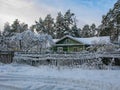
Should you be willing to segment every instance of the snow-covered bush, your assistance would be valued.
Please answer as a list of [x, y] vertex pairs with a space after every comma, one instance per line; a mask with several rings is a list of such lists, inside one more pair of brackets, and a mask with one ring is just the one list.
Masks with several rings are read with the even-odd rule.
[[[111, 44], [109, 40], [105, 40], [107, 41], [100, 39], [93, 41], [91, 46], [87, 48], [87, 50], [95, 52], [109, 52], [117, 50], [119, 47], [118, 45], [112, 43]], [[106, 38], [108, 39], [107, 36]]]

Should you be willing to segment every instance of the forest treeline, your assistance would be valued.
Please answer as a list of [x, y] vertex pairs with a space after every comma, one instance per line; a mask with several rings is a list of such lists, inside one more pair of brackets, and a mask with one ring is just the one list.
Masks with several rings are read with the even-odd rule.
[[72, 10], [68, 10], [64, 13], [58, 12], [57, 16], [53, 18], [51, 15], [51, 14], [46, 15], [46, 16], [43, 20], [40, 16], [39, 20], [36, 20], [34, 24], [28, 28], [28, 24], [20, 22], [19, 19], [14, 20], [14, 21], [10, 26], [9, 22], [8, 22], [4, 24], [4, 29], [2, 33], [1, 31], [1, 35], [5, 36], [5, 37], [9, 36], [13, 36], [16, 33], [20, 33], [29, 29], [34, 32], [42, 33], [50, 35], [54, 38], [58, 39], [66, 35], [70, 35], [74, 37], [85, 37], [102, 36], [110, 36], [112, 41], [114, 41], [118, 40], [118, 38], [120, 30], [120, 0], [118, 0], [114, 5], [114, 7], [108, 11], [108, 13], [102, 17], [101, 26], [100, 24], [97, 28], [96, 25], [94, 23], [91, 25], [87, 24], [82, 27], [84, 28], [80, 28], [77, 23], [77, 18], [73, 12], [70, 11]]
[[65, 35], [70, 35], [74, 37], [91, 37], [95, 35], [96, 31], [96, 26], [95, 24], [89, 25], [88, 24], [83, 27], [82, 29], [80, 28], [78, 28], [77, 21], [75, 14], [73, 13], [69, 10], [67, 10], [63, 15], [60, 11], [54, 19], [51, 15], [51, 14], [46, 15], [46, 16], [43, 20], [40, 16], [39, 20], [36, 20], [34, 25], [33, 25], [28, 28], [28, 24], [24, 23], [21, 23], [17, 18], [10, 26], [9, 22], [5, 23], [4, 25], [3, 36], [11, 36], [15, 34], [16, 33], [20, 33], [29, 29], [34, 32], [35, 31], [39, 33], [49, 34], [50, 35], [54, 38], [58, 38], [56, 39], [63, 37]]

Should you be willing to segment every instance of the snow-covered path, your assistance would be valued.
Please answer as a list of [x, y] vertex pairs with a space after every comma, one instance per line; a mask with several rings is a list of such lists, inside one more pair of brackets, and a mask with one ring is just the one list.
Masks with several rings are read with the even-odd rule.
[[0, 90], [3, 90], [4, 87], [6, 90], [22, 90], [20, 89], [25, 90], [118, 90], [120, 89], [116, 87], [110, 83], [105, 83], [97, 81], [87, 80], [74, 80], [59, 78], [60, 79], [56, 78], [52, 78], [48, 77], [47, 78], [40, 76], [42, 77], [38, 76], [40, 77], [33, 77], [26, 75], [28, 76], [20, 76], [22, 75], [18, 76], [9, 75], [3, 76], [1, 74], [0, 78], [0, 82], [1, 80], [0, 85], [1, 89]]
[[108, 70], [104, 71], [96, 70], [90, 70], [70, 69], [66, 69], [58, 70], [54, 68], [42, 67], [21, 66], [14, 65], [2, 65], [4, 66], [0, 66], [0, 90], [120, 90], [120, 86], [119, 82], [120, 76], [120, 71], [114, 71]]

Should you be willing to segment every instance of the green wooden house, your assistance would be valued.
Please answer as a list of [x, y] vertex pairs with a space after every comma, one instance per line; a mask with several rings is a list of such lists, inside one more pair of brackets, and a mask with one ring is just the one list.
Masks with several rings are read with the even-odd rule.
[[62, 52], [60, 53], [64, 52], [69, 53], [74, 52], [78, 52], [88, 49], [89, 46], [99, 44], [99, 45], [103, 44], [110, 43], [110, 38], [108, 36], [98, 37], [83, 38], [78, 38], [67, 35], [65, 36], [64, 37], [60, 39], [55, 41], [55, 44], [52, 48], [53, 51], [56, 52]]
[[58, 52], [64, 52], [68, 53], [73, 52], [79, 52], [86, 49], [86, 47], [90, 46], [86, 44], [85, 44], [82, 42], [77, 39], [79, 38], [73, 38], [75, 37], [69, 36], [68, 35], [56, 41], [54, 46], [53, 47], [53, 51]]

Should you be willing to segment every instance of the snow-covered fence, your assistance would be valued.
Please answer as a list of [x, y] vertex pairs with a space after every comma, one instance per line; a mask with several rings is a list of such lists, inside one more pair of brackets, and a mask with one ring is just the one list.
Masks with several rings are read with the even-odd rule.
[[[85, 63], [95, 62], [98, 61], [99, 58], [109, 58], [110, 60], [116, 58], [120, 58], [120, 54], [118, 53], [71, 53], [67, 54], [69, 53], [65, 54], [41, 54], [38, 52], [16, 52], [14, 55], [13, 61], [19, 63], [27, 63], [31, 65], [42, 64], [50, 64], [59, 65], [57, 64], [62, 65], [79, 65]], [[109, 60], [107, 59], [105, 60], [101, 62], [107, 62], [106, 60], [108, 60], [109, 63]]]
[[[73, 59], [91, 59], [98, 58], [98, 55], [94, 54], [96, 53], [82, 54], [41, 54], [37, 53], [35, 54], [31, 53], [27, 54], [28, 53], [24, 54], [26, 53], [15, 53], [15, 57], [18, 58], [26, 57], [33, 58], [38, 58], [40, 60], [42, 60], [42, 58], [47, 59], [56, 59], [54, 60], [59, 59], [59, 60], [63, 59], [67, 59], [65, 60], [70, 59], [68, 60]], [[36, 60], [37, 60], [38, 59], [36, 59]]]
[[16, 52], [14, 57], [14, 61], [20, 63], [27, 63], [31, 64], [31, 65], [40, 63], [43, 64], [53, 64], [58, 65], [58, 64], [62, 65], [69, 64], [67, 65], [72, 64], [81, 64], [87, 62], [89, 62], [89, 60], [93, 60], [100, 57], [97, 57], [99, 56], [94, 53], [86, 53], [82, 54], [84, 53], [79, 53], [65, 54], [46, 54], [32, 53], [33, 52], [29, 53], [21, 52]]
[[12, 63], [13, 58], [14, 54], [14, 52], [10, 51], [0, 51], [0, 62], [5, 63]]
[[111, 58], [120, 58], [120, 53], [101, 53], [103, 54], [98, 54], [100, 58], [101, 57], [108, 58], [108, 57]]

